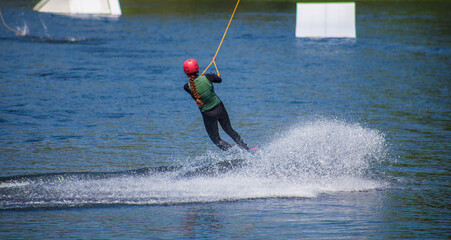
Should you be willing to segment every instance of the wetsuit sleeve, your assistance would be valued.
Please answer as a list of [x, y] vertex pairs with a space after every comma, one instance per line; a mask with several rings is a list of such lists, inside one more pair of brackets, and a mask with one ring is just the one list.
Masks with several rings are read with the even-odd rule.
[[221, 83], [222, 81], [222, 79], [218, 76], [216, 74], [210, 73], [212, 74], [205, 74], [205, 75], [210, 82], [215, 83]]
[[188, 93], [191, 94], [191, 92], [189, 88], [188, 84], [187, 82], [184, 86], [184, 90]]

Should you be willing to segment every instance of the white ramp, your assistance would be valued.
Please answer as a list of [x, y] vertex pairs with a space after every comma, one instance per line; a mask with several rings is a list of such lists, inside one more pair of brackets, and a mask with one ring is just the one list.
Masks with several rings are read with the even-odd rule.
[[350, 2], [348, 3], [297, 3], [296, 24], [296, 37], [328, 38], [356, 38], [355, 21], [355, 2]]
[[65, 14], [90, 14], [113, 15], [120, 15], [122, 14], [120, 5], [119, 0], [42, 0], [32, 9], [40, 12], [47, 12]]

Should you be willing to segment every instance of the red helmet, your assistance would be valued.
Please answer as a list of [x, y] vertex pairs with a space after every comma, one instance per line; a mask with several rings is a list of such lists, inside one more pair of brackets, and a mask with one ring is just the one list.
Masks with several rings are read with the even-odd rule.
[[183, 68], [185, 72], [187, 75], [198, 72], [199, 70], [199, 66], [196, 60], [194, 59], [188, 59], [184, 62], [183, 67]]

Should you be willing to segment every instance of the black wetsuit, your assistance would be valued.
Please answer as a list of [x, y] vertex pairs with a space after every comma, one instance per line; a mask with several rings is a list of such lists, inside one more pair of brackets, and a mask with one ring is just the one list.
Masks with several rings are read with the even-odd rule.
[[[226, 133], [231, 137], [238, 146], [245, 150], [249, 150], [249, 147], [242, 140], [239, 134], [232, 128], [230, 120], [227, 112], [222, 101], [218, 105], [209, 111], [201, 112], [206, 130], [210, 138], [216, 146], [225, 151], [231, 148], [231, 145], [220, 138], [218, 126], [218, 122]], [[215, 74], [205, 74], [204, 76], [212, 83], [221, 83], [222, 79]], [[184, 88], [194, 99], [187, 82], [184, 86]]]

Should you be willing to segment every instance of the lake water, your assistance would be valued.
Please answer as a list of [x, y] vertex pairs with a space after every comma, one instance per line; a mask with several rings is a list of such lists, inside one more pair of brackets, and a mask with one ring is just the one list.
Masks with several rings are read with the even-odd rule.
[[[216, 51], [234, 6], [235, 1], [121, 1], [123, 14], [119, 19], [79, 18], [35, 12], [31, 10], [36, 1], [6, 0], [1, 6], [5, 21], [12, 27], [28, 28], [29, 36], [19, 37], [4, 27], [0, 28], [0, 238], [5, 239], [192, 239], [228, 239], [239, 238], [262, 239], [323, 239], [450, 238], [450, 130], [451, 17], [449, 1], [359, 1], [356, 5], [357, 39], [295, 39], [295, 2], [242, 1], [217, 58], [217, 65], [224, 81], [216, 86], [216, 91], [225, 104], [234, 127], [250, 145], [260, 147], [253, 155], [235, 148], [223, 153], [208, 138], [195, 103], [182, 88], [187, 80], [181, 65], [188, 58], [196, 58], [204, 70]], [[232, 142], [222, 131], [223, 139]]]

